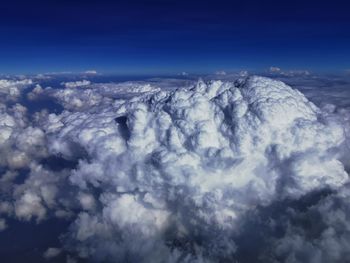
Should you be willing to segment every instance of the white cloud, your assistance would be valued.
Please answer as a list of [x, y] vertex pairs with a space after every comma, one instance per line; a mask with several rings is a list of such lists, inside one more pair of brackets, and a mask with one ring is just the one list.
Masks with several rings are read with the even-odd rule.
[[[34, 220], [38, 223], [50, 217], [69, 218], [73, 223], [62, 238], [63, 248], [73, 255], [97, 261], [130, 262], [211, 262], [239, 260], [244, 244], [239, 238], [243, 235], [248, 238], [252, 237], [251, 228], [263, 234], [262, 240], [251, 240], [258, 248], [260, 258], [284, 259], [294, 262], [310, 261], [313, 254], [319, 262], [335, 262], [347, 257], [348, 245], [347, 221], [348, 175], [345, 169], [349, 163], [349, 111], [329, 105], [319, 109], [302, 94], [281, 82], [257, 76], [246, 77], [246, 73], [233, 82], [211, 81], [174, 89], [172, 82], [129, 82], [117, 84], [98, 84], [90, 83], [83, 87], [75, 82], [70, 88], [46, 89], [36, 86], [28, 96], [48, 96], [55, 99], [65, 107], [61, 115], [42, 111], [29, 116], [26, 108], [19, 104], [12, 105], [0, 104], [0, 166], [6, 168], [0, 178], [0, 195], [7, 197], [0, 202], [0, 215], [27, 221]], [[314, 232], [295, 222], [315, 218], [323, 224]], [[301, 208], [306, 197], [328, 189], [331, 194], [319, 197], [312, 205]], [[43, 255], [47, 259], [60, 255], [62, 249], [50, 248]], [[280, 227], [285, 234], [275, 235], [275, 226]], [[27, 170], [22, 182], [18, 182], [23, 168]], [[0, 218], [0, 229], [6, 227], [6, 222]], [[51, 157], [57, 158], [51, 165], [46, 162]]]
[[270, 72], [279, 72], [282, 70], [278, 67], [274, 67], [272, 65], [269, 69]]
[[121, 99], [129, 98], [145, 94], [150, 94], [158, 91], [161, 89], [148, 83], [126, 82], [118, 84], [112, 83], [92, 84], [90, 83], [85, 86], [85, 84], [80, 90], [81, 84], [80, 80], [77, 86], [77, 82], [69, 83], [69, 87], [75, 87], [77, 88], [63, 89], [53, 89], [45, 90], [46, 94], [56, 99], [65, 109], [77, 111], [75, 110], [83, 111], [96, 106], [109, 105], [116, 99], [120, 98]]
[[44, 252], [43, 257], [48, 260], [58, 256], [61, 252], [61, 249], [52, 247], [49, 248]]
[[56, 172], [48, 169], [39, 164], [32, 162], [28, 167], [30, 170], [24, 183], [16, 186], [13, 191], [14, 207], [14, 211], [17, 218], [28, 221], [34, 219], [39, 222], [47, 218], [48, 214], [54, 212], [57, 217], [67, 217], [71, 216], [70, 211], [71, 207], [75, 206], [79, 202], [76, 200], [72, 200], [70, 196], [66, 194], [71, 188], [67, 179], [68, 175], [68, 171], [64, 170]]
[[36, 157], [43, 156], [46, 154], [45, 150], [44, 133], [38, 128], [35, 129], [29, 126], [27, 115], [27, 109], [20, 104], [16, 104], [11, 107], [7, 107], [0, 104], [0, 152], [2, 156], [0, 164], [4, 166], [8, 166], [11, 168], [24, 168], [29, 164], [32, 154], [34, 158]]
[[97, 74], [97, 71], [95, 70], [88, 70], [83, 73], [88, 74], [93, 74], [91, 75]]
[[5, 79], [0, 79], [0, 102], [9, 101], [14, 101], [18, 99], [20, 97], [22, 90], [33, 84], [33, 81], [30, 79], [15, 80]]
[[42, 80], [47, 80], [52, 78], [52, 77], [46, 74], [38, 74], [34, 76], [35, 79]]
[[72, 88], [83, 87], [88, 86], [92, 83], [90, 81], [86, 80], [80, 80], [82, 81], [66, 82], [60, 83], [63, 85], [67, 88]]
[[[182, 89], [172, 92], [159, 92], [150, 97], [135, 97], [131, 100], [101, 107], [97, 112], [62, 113], [60, 120], [64, 126], [57, 126], [56, 122], [48, 123], [46, 129], [52, 132], [50, 145], [52, 153], [61, 153], [66, 158], [79, 158], [79, 152], [85, 152], [89, 160], [80, 161], [79, 166], [71, 175], [70, 181], [85, 192], [91, 187], [103, 192], [99, 199], [101, 210], [92, 215], [81, 213], [71, 232], [71, 241], [75, 240], [78, 253], [85, 257], [93, 257], [99, 260], [123, 260], [126, 255], [132, 255], [134, 260], [153, 261], [156, 257], [163, 261], [178, 257], [184, 243], [174, 243], [174, 253], [165, 244], [177, 239], [184, 240], [196, 248], [195, 253], [216, 261], [230, 256], [236, 249], [238, 245], [229, 238], [236, 232], [240, 217], [258, 205], [266, 205], [280, 198], [297, 199], [306, 194], [327, 187], [336, 189], [347, 182], [347, 174], [333, 149], [340, 146], [345, 139], [341, 124], [323, 119], [320, 110], [300, 93], [281, 82], [259, 77], [250, 77], [233, 83], [217, 81], [207, 84], [200, 81], [193, 89]], [[115, 236], [128, 237], [121, 244], [113, 241]], [[85, 211], [90, 205], [90, 201], [80, 200]], [[220, 249], [215, 244], [219, 240], [223, 242]], [[161, 255], [153, 253], [156, 247]], [[147, 239], [148, 247], [143, 246]], [[200, 246], [195, 240], [201, 240]]]
[[32, 91], [27, 94], [27, 98], [30, 100], [34, 100], [41, 96], [44, 92], [44, 89], [38, 84], [37, 84]]

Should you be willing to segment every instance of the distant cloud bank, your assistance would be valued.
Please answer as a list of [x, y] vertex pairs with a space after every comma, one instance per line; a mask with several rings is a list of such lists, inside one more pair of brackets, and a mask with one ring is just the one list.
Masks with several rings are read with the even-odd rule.
[[278, 74], [286, 76], [300, 76], [304, 75], [305, 76], [309, 76], [311, 73], [307, 70], [282, 70], [282, 69], [278, 67], [273, 67], [273, 66], [269, 68], [269, 72], [272, 73]]

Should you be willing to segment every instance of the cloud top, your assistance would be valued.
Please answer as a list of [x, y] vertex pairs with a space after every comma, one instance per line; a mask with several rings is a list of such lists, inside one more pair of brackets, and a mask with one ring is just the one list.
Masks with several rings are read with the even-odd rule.
[[[93, 257], [99, 260], [124, 261], [128, 254], [134, 260], [168, 260], [186, 257], [194, 259], [195, 255], [215, 261], [232, 258], [239, 246], [232, 238], [236, 234], [241, 217], [259, 205], [268, 205], [278, 200], [297, 199], [311, 192], [326, 188], [336, 189], [347, 182], [347, 174], [333, 149], [340, 146], [345, 140], [342, 126], [323, 117], [321, 111], [302, 94], [281, 82], [266, 78], [253, 76], [230, 82], [215, 81], [207, 83], [200, 81], [192, 88], [167, 92], [161, 91], [150, 96], [143, 96], [117, 103], [112, 107], [103, 107], [97, 113], [78, 112], [73, 114], [63, 113], [58, 120], [48, 123], [46, 129], [51, 131], [50, 141], [50, 151], [68, 159], [83, 158], [68, 180], [84, 192], [103, 192], [101, 196], [91, 196], [81, 201], [84, 210], [94, 209], [94, 213], [81, 212], [71, 229], [70, 242], [74, 241], [78, 253], [84, 257]], [[100, 208], [89, 204], [98, 202]], [[113, 241], [116, 236], [122, 239], [118, 242]], [[84, 155], [76, 152], [77, 146]]]

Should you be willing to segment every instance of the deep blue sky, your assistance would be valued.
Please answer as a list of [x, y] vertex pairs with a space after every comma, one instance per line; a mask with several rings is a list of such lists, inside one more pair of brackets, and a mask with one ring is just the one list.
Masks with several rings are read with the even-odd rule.
[[261, 70], [271, 66], [293, 69], [305, 69], [329, 71], [343, 70], [350, 68], [350, 4], [345, 1], [253, 1], [249, 0], [233, 1], [189, 1], [155, 0], [151, 1], [59, 0], [31, 1], [5, 0], [0, 3], [0, 73], [29, 73], [61, 71], [78, 71], [93, 69], [103, 72], [112, 72], [124, 74], [195, 72], [209, 72], [218, 70], [253, 69]]

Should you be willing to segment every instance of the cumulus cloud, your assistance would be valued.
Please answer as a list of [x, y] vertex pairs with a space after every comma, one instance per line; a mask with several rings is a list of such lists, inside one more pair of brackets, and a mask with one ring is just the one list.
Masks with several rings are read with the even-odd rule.
[[13, 101], [17, 99], [21, 94], [22, 90], [34, 83], [31, 79], [14, 80], [8, 79], [0, 79], [0, 102], [11, 101]]
[[100, 196], [80, 194], [80, 202], [83, 210], [95, 209], [93, 215], [82, 211], [72, 226], [68, 241], [74, 243], [74, 249], [81, 257], [92, 257], [98, 260], [122, 261], [130, 257], [132, 261], [177, 260], [184, 258], [191, 260], [200, 257], [215, 261], [233, 258], [239, 246], [232, 238], [238, 230], [237, 226], [241, 217], [259, 205], [269, 205], [277, 200], [298, 199], [311, 192], [325, 188], [336, 189], [347, 182], [347, 174], [334, 149], [344, 143], [345, 137], [342, 125], [323, 117], [320, 110], [299, 92], [280, 82], [260, 77], [248, 77], [234, 82], [213, 81], [207, 84], [201, 81], [192, 88], [167, 92], [161, 91], [149, 97], [139, 97], [101, 108], [99, 112], [62, 113], [58, 121], [64, 125], [58, 125], [56, 119], [44, 128], [51, 131], [50, 142], [50, 151], [55, 154], [61, 154], [68, 159], [83, 158], [68, 180], [84, 192], [103, 192]]
[[44, 90], [38, 83], [32, 90], [32, 91], [27, 94], [27, 98], [30, 100], [34, 100], [41, 96], [44, 92]]
[[56, 205], [56, 201], [55, 197], [57, 196], [60, 176], [44, 169], [41, 165], [31, 164], [30, 173], [24, 183], [16, 187], [14, 193], [14, 199], [16, 200], [14, 205], [15, 209], [15, 214], [19, 219], [28, 220], [35, 218], [39, 221], [45, 219], [47, 212], [47, 208], [52, 208]]
[[73, 88], [87, 86], [91, 84], [91, 82], [87, 80], [82, 80], [82, 81], [66, 82], [60, 83], [63, 85], [67, 88]]
[[46, 144], [44, 132], [39, 128], [31, 126], [28, 122], [27, 115], [26, 117], [27, 112], [26, 108], [19, 104], [16, 104], [8, 109], [5, 105], [0, 113], [0, 129], [1, 133], [0, 140], [0, 150], [2, 157], [0, 161], [0, 165], [9, 167], [10, 168], [24, 168], [28, 166], [32, 158], [41, 158], [47, 156], [46, 148]]
[[[7, 168], [0, 178], [0, 192], [6, 199], [0, 201], [0, 215], [40, 223], [51, 216], [71, 220], [70, 228], [61, 237], [63, 249], [72, 255], [98, 262], [222, 262], [228, 261], [251, 262], [337, 262], [347, 258], [350, 239], [348, 233], [348, 179], [347, 168], [349, 148], [349, 112], [330, 105], [319, 108], [298, 91], [279, 81], [257, 76], [247, 76], [246, 72], [234, 81], [199, 81], [195, 84], [176, 89], [159, 87], [153, 83], [128, 82], [117, 84], [98, 84], [90, 83], [83, 87], [80, 82], [58, 89], [46, 89], [36, 86], [27, 97], [47, 95], [57, 100], [65, 108], [61, 114], [38, 112], [29, 118], [26, 109], [19, 104], [11, 106], [2, 105], [0, 118], [2, 166]], [[50, 248], [42, 255], [48, 259], [62, 254], [61, 249]], [[20, 180], [22, 168], [26, 168], [24, 179]], [[8, 224], [0, 219], [0, 230]]]

